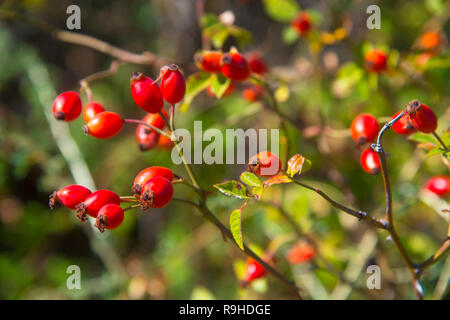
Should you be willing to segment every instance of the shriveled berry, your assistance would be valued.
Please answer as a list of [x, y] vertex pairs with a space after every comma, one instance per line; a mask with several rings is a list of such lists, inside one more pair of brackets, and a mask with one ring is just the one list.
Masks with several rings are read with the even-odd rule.
[[164, 99], [171, 104], [175, 104], [181, 101], [184, 97], [186, 90], [186, 85], [185, 80], [183, 75], [180, 71], [177, 65], [173, 64], [162, 71], [163, 73], [161, 81], [161, 92]]
[[[396, 132], [402, 135], [409, 135], [415, 132], [416, 130], [409, 120], [407, 114], [403, 116], [392, 125], [392, 129]], [[393, 119], [397, 117], [401, 112], [402, 111], [398, 111], [392, 118]]]
[[308, 34], [312, 28], [313, 26], [312, 20], [310, 15], [306, 12], [300, 12], [298, 16], [291, 22], [291, 26], [300, 36], [304, 36]]
[[66, 207], [70, 209], [75, 209], [77, 205], [85, 200], [91, 193], [89, 189], [83, 186], [79, 185], [70, 185], [52, 193], [49, 198], [49, 205], [52, 210], [57, 202], [61, 203]]
[[84, 107], [83, 112], [83, 118], [86, 123], [87, 123], [93, 119], [96, 115], [104, 111], [105, 111], [102, 105], [96, 102], [90, 102]]
[[250, 73], [250, 69], [247, 61], [236, 49], [232, 49], [227, 53], [222, 56], [221, 63], [221, 72], [228, 78], [235, 81], [242, 81], [248, 78]]
[[142, 189], [140, 200], [141, 209], [154, 208], [160, 208], [166, 206], [171, 200], [173, 196], [173, 186], [171, 181], [166, 178], [162, 176], [157, 176], [148, 180], [144, 185]]
[[437, 176], [433, 177], [426, 182], [425, 187], [428, 190], [439, 196], [443, 197], [449, 194], [450, 192], [450, 179], [448, 176], [440, 175], [441, 176]]
[[266, 63], [259, 52], [255, 51], [252, 52], [246, 55], [246, 58], [249, 64], [251, 72], [262, 75], [263, 74], [267, 72], [268, 68]]
[[247, 259], [246, 266], [244, 280], [244, 281], [248, 283], [260, 278], [264, 277], [267, 273], [267, 272], [261, 264], [254, 259], [250, 257]]
[[220, 68], [220, 63], [222, 55], [223, 54], [219, 51], [204, 51], [196, 54], [194, 58], [199, 68], [203, 70], [204, 71], [211, 73], [215, 73], [220, 72], [221, 66]]
[[273, 176], [277, 174], [281, 171], [282, 166], [281, 161], [278, 156], [269, 151], [265, 151], [257, 154], [253, 156], [250, 160], [248, 164], [248, 170], [254, 173], [263, 177], [268, 177]]
[[100, 209], [97, 216], [95, 225], [100, 232], [104, 232], [105, 228], [109, 230], [114, 229], [120, 226], [124, 219], [124, 211], [119, 205], [115, 204], [107, 204]]
[[290, 264], [294, 265], [309, 261], [310, 259], [314, 258], [316, 253], [314, 247], [308, 243], [303, 241], [301, 241], [297, 243], [288, 251], [287, 258]]
[[365, 65], [367, 70], [373, 72], [379, 73], [385, 70], [387, 65], [387, 55], [383, 50], [377, 49], [372, 49], [365, 54]]
[[364, 171], [370, 174], [374, 174], [374, 175], [379, 173], [381, 168], [379, 159], [378, 155], [375, 151], [370, 148], [368, 148], [362, 152], [360, 161], [362, 167]]
[[433, 110], [426, 105], [421, 103], [419, 100], [414, 100], [409, 102], [405, 110], [408, 115], [410, 121], [413, 126], [418, 130], [425, 133], [431, 133], [435, 131], [437, 127], [437, 118]]
[[99, 113], [83, 127], [85, 134], [89, 134], [96, 138], [101, 139], [105, 139], [110, 138], [118, 134], [122, 128], [123, 124], [123, 120], [119, 114], [113, 112], [107, 111]]
[[77, 217], [82, 221], [88, 220], [87, 219], [86, 215], [90, 215], [92, 217], [96, 218], [100, 209], [104, 206], [108, 204], [120, 204], [120, 198], [115, 192], [108, 190], [103, 189], [95, 192], [91, 194], [82, 202], [76, 206], [77, 213]]
[[142, 189], [146, 182], [152, 178], [159, 176], [167, 179], [172, 182], [174, 178], [173, 172], [169, 169], [164, 167], [157, 166], [153, 166], [142, 170], [135, 178], [133, 184], [132, 188], [132, 192], [138, 199], [141, 194]]
[[131, 84], [131, 91], [133, 99], [137, 105], [147, 112], [152, 113], [158, 113], [163, 107], [164, 102], [162, 96], [161, 91], [157, 83], [150, 78], [145, 76], [141, 73], [134, 73], [130, 80]]
[[359, 147], [360, 146], [366, 143], [372, 142], [377, 136], [380, 129], [377, 119], [373, 115], [369, 114], [360, 114], [353, 120], [350, 128], [352, 137]]
[[55, 119], [60, 120], [67, 121], [71, 121], [75, 119], [80, 115], [82, 108], [82, 103], [78, 93], [71, 91], [66, 91], [57, 96], [53, 102], [52, 111], [54, 115]]
[[243, 98], [250, 102], [254, 102], [258, 101], [261, 97], [263, 92], [263, 88], [261, 86], [257, 85], [253, 85], [252, 87], [244, 89], [242, 93]]

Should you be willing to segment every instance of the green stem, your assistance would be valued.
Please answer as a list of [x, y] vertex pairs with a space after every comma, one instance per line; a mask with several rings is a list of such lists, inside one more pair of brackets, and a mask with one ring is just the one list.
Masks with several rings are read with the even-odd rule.
[[134, 123], [145, 126], [167, 137], [173, 141], [173, 136], [154, 126], [139, 120], [135, 119], [124, 119], [123, 121], [126, 123]]
[[446, 152], [449, 152], [449, 149], [448, 148], [436, 132], [434, 132], [436, 131], [432, 132], [432, 134], [441, 145]]

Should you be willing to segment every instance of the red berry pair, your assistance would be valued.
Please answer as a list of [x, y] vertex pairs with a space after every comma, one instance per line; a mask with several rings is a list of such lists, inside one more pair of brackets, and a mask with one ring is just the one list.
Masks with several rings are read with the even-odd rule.
[[150, 179], [158, 176], [163, 177], [169, 180], [169, 181], [173, 181], [174, 177], [173, 173], [170, 169], [163, 167], [156, 166], [152, 166], [145, 169], [138, 173], [134, 180], [133, 185], [131, 190], [133, 194], [136, 198], [140, 198], [141, 192], [142, 194], [143, 187]]
[[369, 114], [360, 114], [353, 120], [350, 128], [352, 137], [355, 142], [356, 142], [357, 146], [361, 146], [367, 143], [374, 141], [378, 134], [380, 127], [377, 120], [373, 115]]
[[435, 131], [437, 127], [437, 118], [433, 110], [426, 105], [421, 103], [419, 100], [414, 100], [409, 102], [405, 109], [405, 111], [412, 126], [418, 130], [425, 133], [431, 133]]
[[281, 170], [282, 166], [281, 161], [278, 156], [269, 151], [265, 151], [257, 154], [253, 156], [250, 160], [248, 164], [248, 170], [253, 173], [263, 177], [270, 177], [278, 174]]
[[148, 208], [159, 208], [163, 207], [169, 203], [173, 196], [173, 185], [172, 183], [174, 176], [173, 172], [168, 168], [153, 166], [155, 167], [150, 167], [143, 170], [136, 176], [132, 188], [132, 192], [137, 199], [138, 199], [142, 209], [144, 210]]
[[84, 201], [80, 203], [76, 206], [77, 216], [81, 221], [86, 221], [88, 215], [94, 218], [97, 218], [99, 212], [105, 205], [110, 204], [114, 204], [119, 205], [121, 201], [119, 196], [115, 192], [108, 190], [99, 190], [89, 195]]

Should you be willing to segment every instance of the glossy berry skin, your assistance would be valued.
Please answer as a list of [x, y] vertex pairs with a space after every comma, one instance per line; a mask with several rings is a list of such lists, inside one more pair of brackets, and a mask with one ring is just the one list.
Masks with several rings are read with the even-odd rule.
[[437, 118], [433, 110], [426, 105], [417, 100], [413, 100], [407, 105], [405, 110], [409, 117], [409, 120], [414, 127], [418, 130], [425, 133], [431, 133], [435, 131], [437, 127]]
[[100, 209], [104, 206], [108, 204], [120, 204], [120, 198], [115, 192], [108, 190], [103, 189], [95, 192], [89, 195], [83, 202], [76, 206], [77, 214], [78, 218], [82, 221], [88, 220], [87, 219], [86, 215], [90, 215], [92, 217], [96, 218]]
[[370, 148], [366, 148], [361, 155], [361, 160], [360, 158], [361, 165], [364, 171], [370, 174], [374, 175], [379, 173], [380, 171], [380, 163], [378, 155], [375, 151]]
[[239, 53], [235, 50], [231, 49], [230, 52], [223, 55], [221, 61], [221, 72], [228, 78], [235, 81], [242, 81], [248, 78], [250, 73], [250, 69], [247, 61], [244, 56]]
[[252, 258], [248, 257], [246, 264], [246, 272], [244, 277], [244, 281], [247, 282], [251, 282], [257, 279], [264, 277], [267, 273], [267, 272], [263, 267], [262, 265]]
[[[406, 115], [403, 116], [392, 125], [392, 129], [399, 134], [404, 135], [409, 135], [415, 132], [416, 130], [414, 127], [408, 119], [408, 115], [404, 114]], [[401, 112], [402, 111], [398, 111], [392, 118], [393, 119], [397, 117]]]
[[91, 193], [91, 191], [85, 187], [80, 185], [70, 185], [52, 193], [49, 198], [49, 205], [52, 210], [57, 202], [61, 203], [66, 207], [70, 209], [75, 209], [77, 205], [84, 201]]
[[277, 174], [281, 171], [282, 166], [281, 161], [279, 157], [269, 151], [265, 151], [257, 154], [252, 157], [249, 162], [248, 166], [248, 170], [253, 173], [263, 177], [269, 177], [273, 176]]
[[152, 178], [159, 176], [167, 179], [173, 182], [174, 176], [173, 172], [169, 169], [164, 167], [157, 166], [153, 166], [142, 170], [135, 178], [133, 184], [132, 188], [132, 192], [138, 199], [141, 194], [142, 189], [146, 182]]
[[307, 243], [302, 241], [303, 242], [299, 242], [292, 247], [289, 251], [287, 255], [287, 259], [291, 265], [300, 264], [306, 262], [315, 257], [316, 252], [313, 246]]
[[195, 55], [195, 60], [199, 68], [206, 72], [211, 73], [216, 73], [220, 72], [221, 67], [220, 66], [222, 55], [222, 53], [218, 51], [205, 51]]
[[56, 120], [71, 121], [75, 119], [80, 115], [82, 108], [82, 103], [78, 93], [71, 91], [66, 91], [57, 96], [53, 102], [52, 111]]
[[161, 208], [167, 205], [171, 200], [173, 196], [173, 186], [171, 181], [166, 178], [162, 176], [157, 176], [148, 180], [143, 186], [141, 195], [140, 199], [141, 209], [154, 208]]
[[161, 82], [161, 92], [164, 99], [171, 104], [175, 104], [181, 101], [184, 97], [186, 90], [186, 85], [184, 77], [177, 66], [172, 64], [163, 71]]
[[385, 70], [387, 66], [387, 54], [383, 51], [379, 49], [372, 49], [365, 54], [365, 66], [368, 71], [372, 72], [379, 73]]
[[443, 197], [447, 196], [450, 192], [450, 178], [446, 176], [440, 175], [442, 176], [436, 176], [428, 180], [425, 185], [425, 189], [429, 190], [430, 191], [439, 196]]
[[302, 12], [297, 16], [298, 17], [291, 22], [291, 26], [300, 36], [304, 36], [308, 34], [312, 28], [313, 24], [310, 15], [306, 12]]
[[255, 85], [254, 86], [244, 89], [242, 93], [243, 98], [250, 102], [254, 102], [258, 101], [261, 97], [263, 92], [263, 88], [261, 86]]
[[141, 73], [134, 73], [132, 78], [130, 79], [131, 85], [131, 91], [133, 99], [137, 105], [147, 112], [152, 113], [158, 113], [163, 107], [164, 102], [162, 96], [161, 91], [157, 83], [150, 78], [145, 76]]
[[100, 209], [97, 216], [95, 225], [100, 232], [104, 232], [105, 228], [109, 230], [114, 229], [120, 226], [124, 219], [124, 211], [119, 205], [115, 204], [107, 204]]
[[110, 138], [118, 134], [121, 130], [123, 126], [123, 120], [119, 114], [113, 112], [105, 111], [98, 114], [83, 127], [84, 132], [96, 138], [101, 139], [105, 139]]
[[93, 119], [96, 115], [104, 111], [105, 111], [102, 105], [96, 102], [90, 102], [84, 107], [83, 112], [83, 118], [85, 122], [86, 123], [87, 123]]
[[369, 114], [360, 114], [353, 120], [350, 128], [352, 137], [355, 142], [357, 142], [357, 145], [360, 145], [371, 142], [377, 137], [380, 127], [377, 120], [373, 115]]
[[158, 146], [160, 147], [167, 150], [171, 150], [174, 146], [173, 140], [172, 142], [167, 136], [161, 134], [159, 135]]
[[263, 59], [260, 53], [259, 53], [255, 51], [246, 55], [246, 58], [249, 64], [249, 65], [251, 72], [262, 75], [263, 74], [267, 72], [268, 68], [266, 63]]

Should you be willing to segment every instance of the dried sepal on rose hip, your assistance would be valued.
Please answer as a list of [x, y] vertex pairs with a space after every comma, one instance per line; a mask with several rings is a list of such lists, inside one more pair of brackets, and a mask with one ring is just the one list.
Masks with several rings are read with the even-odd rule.
[[174, 177], [174, 173], [170, 169], [163, 167], [157, 166], [153, 166], [142, 170], [135, 177], [131, 191], [134, 196], [139, 200], [143, 187], [146, 183], [150, 179], [158, 176], [163, 177], [169, 180], [169, 181], [173, 181]]
[[52, 111], [56, 120], [67, 121], [71, 121], [76, 119], [80, 114], [82, 110], [82, 103], [80, 97], [78, 93], [73, 91], [66, 91], [57, 96], [53, 102]]
[[216, 73], [220, 72], [221, 67], [220, 65], [222, 56], [222, 52], [220, 51], [203, 51], [195, 54], [194, 59], [198, 67], [204, 71], [210, 73]]
[[361, 114], [354, 118], [351, 124], [350, 131], [351, 129], [351, 135], [353, 139], [356, 143], [357, 147], [359, 147], [367, 143], [374, 141], [377, 136], [380, 129], [379, 124], [377, 120], [373, 115], [364, 113], [366, 114]]
[[221, 72], [228, 78], [234, 81], [241, 81], [245, 80], [249, 77], [250, 73], [250, 69], [247, 61], [243, 55], [238, 52], [236, 48], [232, 48], [228, 53], [223, 54], [221, 61]]
[[96, 218], [95, 226], [99, 231], [103, 233], [105, 229], [111, 230], [116, 228], [120, 226], [124, 219], [124, 211], [119, 205], [115, 204], [107, 204], [100, 209]]
[[141, 73], [134, 72], [130, 80], [130, 86], [133, 99], [138, 106], [147, 112], [152, 113], [158, 113], [163, 107], [164, 103], [160, 88], [157, 83], [150, 78], [145, 76]]
[[123, 120], [120, 115], [114, 112], [105, 111], [99, 113], [83, 127], [83, 130], [86, 135], [88, 134], [96, 138], [101, 139], [105, 139], [110, 138], [118, 134], [121, 130], [123, 126]]
[[281, 170], [282, 166], [281, 161], [278, 156], [269, 151], [265, 151], [259, 153], [255, 155], [249, 160], [248, 167], [248, 171], [263, 177], [270, 177], [278, 174]]
[[378, 155], [373, 149], [369, 148], [368, 148], [362, 152], [360, 161], [362, 167], [364, 171], [370, 174], [377, 175], [380, 171], [381, 167]]
[[139, 201], [142, 210], [150, 208], [161, 208], [167, 205], [171, 200], [173, 196], [173, 185], [171, 181], [164, 177], [160, 176], [156, 176], [148, 180], [144, 185], [142, 189], [141, 194]]
[[89, 189], [83, 186], [79, 185], [70, 185], [52, 193], [49, 198], [49, 206], [52, 210], [58, 201], [61, 204], [70, 209], [75, 209], [77, 205], [84, 201], [91, 193]]
[[413, 100], [408, 103], [405, 109], [409, 120], [414, 127], [418, 130], [425, 133], [431, 133], [435, 131], [437, 127], [437, 118], [433, 110], [426, 105], [422, 103], [418, 100]]
[[112, 191], [104, 189], [93, 192], [84, 201], [80, 203], [76, 206], [77, 216], [81, 221], [87, 221], [87, 215], [92, 216], [90, 217], [96, 218], [100, 209], [104, 206], [108, 204], [115, 204], [119, 205], [121, 201], [119, 195]]
[[164, 99], [171, 104], [175, 104], [181, 101], [184, 97], [186, 90], [186, 83], [183, 75], [180, 71], [178, 66], [174, 64], [170, 65], [162, 68], [161, 72], [162, 76], [161, 81], [161, 92]]
[[96, 115], [104, 111], [105, 111], [102, 105], [96, 102], [92, 102], [94, 101], [87, 103], [83, 110], [83, 118], [85, 122], [86, 123], [87, 123], [93, 119]]

